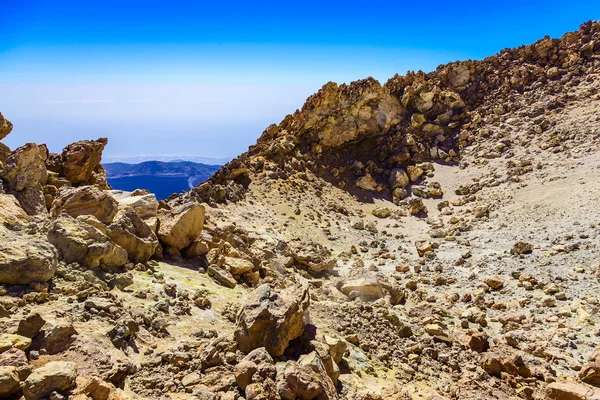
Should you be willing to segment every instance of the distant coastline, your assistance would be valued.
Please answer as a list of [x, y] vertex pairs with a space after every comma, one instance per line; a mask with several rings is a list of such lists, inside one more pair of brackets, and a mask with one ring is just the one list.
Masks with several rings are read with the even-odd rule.
[[104, 167], [107, 172], [107, 182], [115, 189], [130, 191], [137, 189], [145, 189], [155, 194], [158, 200], [165, 199], [174, 193], [179, 193], [192, 188], [207, 180], [221, 167], [217, 164], [211, 165], [186, 161], [178, 161], [166, 162], [153, 160], [132, 164], [122, 162], [110, 163], [105, 163]]
[[233, 157], [217, 158], [212, 157], [196, 156], [166, 155], [141, 155], [137, 156], [116, 156], [110, 157], [104, 156], [102, 160], [103, 164], [121, 163], [132, 164], [138, 164], [151, 161], [164, 162], [190, 162], [208, 165], [218, 165], [220, 166], [225, 164], [233, 159]]

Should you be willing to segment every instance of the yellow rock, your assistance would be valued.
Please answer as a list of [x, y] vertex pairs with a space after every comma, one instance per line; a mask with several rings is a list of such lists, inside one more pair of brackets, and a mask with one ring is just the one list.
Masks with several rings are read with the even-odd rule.
[[22, 350], [26, 350], [31, 344], [31, 339], [20, 335], [13, 334], [9, 334], [5, 333], [0, 335], [0, 353], [4, 352], [12, 348], [16, 348]]

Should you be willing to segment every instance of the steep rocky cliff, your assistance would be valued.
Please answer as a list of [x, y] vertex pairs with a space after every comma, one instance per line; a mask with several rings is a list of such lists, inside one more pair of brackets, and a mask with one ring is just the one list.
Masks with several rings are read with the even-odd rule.
[[[531, 45], [506, 50], [480, 61], [457, 62], [440, 66], [431, 73], [418, 72], [395, 76], [382, 85], [372, 78], [341, 85], [330, 82], [307, 100], [301, 110], [289, 115], [278, 125], [269, 126], [250, 150], [226, 165], [210, 182], [221, 185], [230, 180], [244, 181], [246, 176], [267, 171], [285, 177], [307, 169], [351, 192], [355, 186], [365, 191], [384, 192], [391, 196], [395, 185], [392, 171], [409, 167], [424, 161], [440, 161], [446, 163], [459, 163], [461, 150], [472, 144], [485, 144], [491, 148], [483, 157], [491, 157], [508, 152], [515, 143], [506, 138], [491, 135], [490, 127], [516, 117], [520, 126], [533, 122], [537, 127], [529, 134], [532, 140], [545, 141], [552, 147], [557, 139], [545, 137], [549, 122], [544, 117], [545, 112], [565, 107], [572, 99], [571, 89], [591, 78], [598, 70], [598, 52], [600, 48], [600, 25], [588, 21], [577, 31], [568, 33], [559, 39], [544, 38]], [[203, 197], [205, 188], [196, 190]]]

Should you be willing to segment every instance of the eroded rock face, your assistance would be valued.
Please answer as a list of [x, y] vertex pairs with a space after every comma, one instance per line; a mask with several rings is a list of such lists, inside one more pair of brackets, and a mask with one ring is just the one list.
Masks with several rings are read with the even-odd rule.
[[49, 280], [53, 277], [57, 267], [57, 252], [49, 243], [41, 239], [18, 232], [9, 231], [0, 226], [0, 283], [11, 284], [21, 284], [25, 285], [35, 282], [45, 282]]
[[52, 228], [48, 234], [48, 241], [54, 245], [58, 251], [61, 258], [68, 263], [77, 262], [89, 268], [96, 268], [101, 265], [110, 268], [115, 268], [124, 265], [128, 259], [128, 255], [126, 250], [114, 243], [98, 229], [78, 219], [65, 216], [57, 219], [53, 224]]
[[[234, 372], [238, 386], [243, 390], [246, 390], [246, 387], [254, 382], [260, 381], [264, 376], [254, 378], [260, 367], [261, 371], [266, 371], [275, 363], [265, 348], [259, 348], [252, 351], [244, 357], [244, 359], [234, 367]], [[274, 368], [272, 368], [272, 379], [274, 376]]]
[[108, 141], [105, 137], [95, 140], [84, 140], [73, 143], [64, 148], [62, 154], [62, 165], [64, 176], [72, 183], [77, 185], [83, 183], [88, 182], [99, 165], [102, 157], [102, 152]]
[[104, 224], [110, 224], [118, 211], [118, 203], [115, 199], [105, 192], [93, 186], [84, 186], [76, 188], [68, 187], [61, 188], [59, 195], [54, 201], [51, 212], [52, 216], [58, 216], [64, 213], [73, 217], [84, 215], [91, 215], [95, 217]]
[[304, 327], [302, 319], [310, 303], [309, 297], [308, 286], [296, 286], [285, 290], [279, 293], [274, 292], [268, 285], [261, 285], [251, 293], [238, 315], [236, 321], [235, 338], [241, 351], [247, 353], [257, 348], [263, 347], [273, 356], [281, 356], [288, 345], [289, 341], [298, 337], [302, 334]]
[[120, 210], [131, 209], [149, 226], [155, 231], [158, 225], [157, 212], [159, 205], [155, 195], [150, 193], [143, 193], [138, 194], [134, 192], [129, 192], [118, 190], [112, 190], [108, 192], [117, 202]]
[[17, 200], [14, 196], [6, 194], [0, 194], [0, 224], [10, 227], [18, 226], [22, 226], [31, 221], [31, 218], [27, 214], [20, 206]]
[[5, 167], [0, 174], [8, 183], [10, 188], [16, 191], [21, 191], [25, 189], [45, 184], [47, 177], [47, 172], [45, 162], [47, 155], [46, 149], [33, 143], [29, 143], [12, 151], [7, 158]]
[[391, 96], [389, 90], [370, 77], [353, 85], [338, 85], [332, 82], [328, 83], [316, 94], [309, 98], [297, 118], [300, 123], [298, 130], [304, 135], [316, 135], [315, 143], [325, 148], [337, 147], [365, 136], [381, 134], [400, 122], [404, 110], [397, 98]]
[[158, 211], [159, 226], [158, 235], [161, 242], [178, 250], [181, 250], [190, 245], [200, 234], [204, 225], [204, 220], [205, 210], [202, 205], [194, 203], [188, 203], [169, 210], [163, 209]]
[[9, 121], [0, 113], [0, 140], [4, 139], [12, 130], [13, 126], [11, 122]]
[[158, 239], [151, 228], [142, 220], [134, 210], [127, 210], [129, 211], [120, 212], [108, 228], [108, 236], [118, 245], [126, 250], [130, 261], [136, 263], [142, 263], [147, 261], [155, 252], [159, 244]]

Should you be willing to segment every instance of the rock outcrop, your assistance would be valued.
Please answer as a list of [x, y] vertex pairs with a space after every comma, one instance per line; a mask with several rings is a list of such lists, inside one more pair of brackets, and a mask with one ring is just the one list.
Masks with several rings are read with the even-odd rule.
[[75, 363], [71, 362], [52, 361], [34, 371], [25, 381], [23, 387], [23, 393], [26, 400], [37, 400], [48, 397], [53, 392], [62, 392], [74, 386], [77, 375], [77, 371]]
[[118, 211], [118, 202], [111, 196], [107, 193], [93, 186], [83, 186], [78, 188], [66, 187], [60, 189], [57, 196], [52, 205], [51, 214], [56, 217], [62, 214], [66, 214], [75, 217], [82, 215], [90, 215], [95, 217], [101, 222], [105, 224], [110, 224]]
[[36, 282], [46, 282], [54, 276], [58, 262], [56, 249], [46, 241], [39, 238], [18, 232], [13, 232], [0, 227], [0, 283], [15, 285], [15, 284], [26, 285]]
[[177, 250], [181, 250], [189, 246], [201, 233], [204, 225], [204, 217], [205, 211], [203, 206], [199, 204], [189, 203], [169, 209], [159, 209], [158, 214], [159, 225], [158, 232], [158, 236], [161, 242], [168, 246], [170, 246]]
[[88, 268], [96, 268], [100, 266], [107, 268], [117, 268], [127, 263], [128, 255], [125, 249], [111, 241], [110, 238], [97, 228], [79, 219], [68, 217], [59, 217], [53, 224], [48, 234], [48, 241], [55, 246], [62, 260], [68, 263], [77, 262]]
[[12, 130], [13, 126], [11, 122], [9, 121], [0, 113], [0, 140], [4, 139]]
[[47, 171], [45, 165], [48, 150], [33, 143], [29, 143], [11, 152], [6, 161], [4, 168], [1, 173], [1, 177], [6, 180], [10, 188], [18, 192], [28, 188], [39, 186], [45, 184], [47, 180]]
[[[105, 137], [94, 141], [88, 140], [84, 140], [73, 143], [64, 148], [61, 155], [62, 167], [62, 173], [72, 184], [77, 185], [90, 182], [95, 172], [102, 174], [103, 169], [99, 170], [102, 152], [108, 141]], [[104, 181], [106, 175], [104, 171]]]
[[302, 334], [304, 327], [303, 317], [310, 303], [308, 287], [293, 287], [278, 293], [274, 292], [268, 285], [261, 285], [252, 292], [237, 316], [236, 323], [235, 338], [241, 351], [248, 353], [255, 349], [264, 347], [271, 356], [279, 356], [283, 354], [289, 342]]
[[108, 237], [116, 244], [126, 250], [130, 261], [136, 263], [142, 263], [148, 261], [154, 254], [159, 244], [158, 239], [154, 232], [142, 219], [134, 210], [120, 212], [114, 220], [112, 224], [108, 226]]

